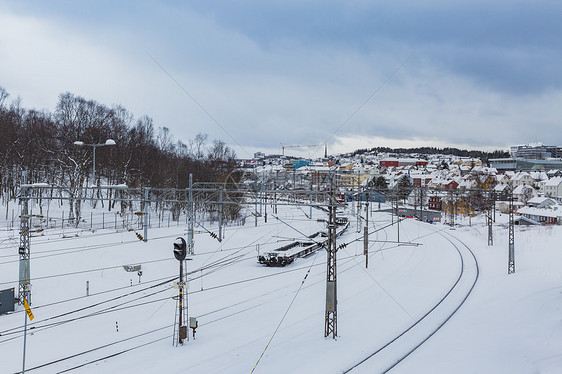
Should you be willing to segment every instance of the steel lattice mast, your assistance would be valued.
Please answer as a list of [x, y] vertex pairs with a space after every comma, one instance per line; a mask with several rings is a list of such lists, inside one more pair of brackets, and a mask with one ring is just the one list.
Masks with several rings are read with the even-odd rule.
[[515, 273], [515, 266], [514, 243], [514, 216], [513, 195], [513, 191], [510, 187], [509, 206], [509, 239], [508, 270], [508, 274]]
[[[22, 185], [20, 199], [21, 210], [20, 219], [20, 238], [19, 253], [20, 257], [19, 268], [19, 279], [18, 304], [23, 305], [25, 299], [31, 304], [30, 273], [30, 218], [28, 209], [29, 193], [29, 188]], [[25, 173], [24, 175], [24, 181], [25, 179]]]
[[336, 254], [337, 250], [336, 243], [336, 204], [334, 192], [334, 183], [332, 179], [329, 197], [330, 201], [328, 209], [329, 209], [328, 235], [327, 262], [326, 300], [325, 319], [325, 331], [324, 336], [327, 337], [331, 334], [333, 339], [335, 339], [337, 335], [337, 277]]
[[495, 206], [495, 201], [491, 197], [489, 192], [488, 197], [488, 201], [486, 214], [486, 218], [488, 229], [488, 246], [493, 246], [493, 231], [492, 227], [493, 219], [493, 206]]

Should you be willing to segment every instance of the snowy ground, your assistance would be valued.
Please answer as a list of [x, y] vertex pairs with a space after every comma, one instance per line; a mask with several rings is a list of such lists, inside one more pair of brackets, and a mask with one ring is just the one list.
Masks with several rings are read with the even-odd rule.
[[[172, 255], [172, 244], [176, 237], [185, 235], [185, 226], [150, 229], [148, 243], [140, 242], [133, 232], [109, 230], [87, 231], [51, 230], [31, 238], [32, 309], [35, 316], [27, 335], [26, 370], [35, 373], [73, 372], [88, 373], [251, 373], [345, 373], [415, 323], [445, 296], [461, 273], [461, 257], [455, 246], [464, 248], [466, 276], [451, 298], [433, 313], [425, 328], [412, 332], [411, 341], [423, 341], [448, 315], [453, 314], [441, 329], [390, 371], [397, 373], [562, 373], [562, 227], [517, 227], [515, 232], [516, 274], [507, 275], [507, 216], [498, 216], [494, 229], [494, 247], [487, 247], [487, 231], [482, 219], [462, 220], [454, 231], [443, 225], [432, 225], [408, 219], [400, 224], [400, 244], [396, 225], [390, 226], [390, 214], [373, 212], [370, 222], [371, 237], [369, 265], [366, 270], [362, 242], [351, 217], [352, 227], [338, 242], [353, 242], [338, 252], [338, 339], [324, 338], [326, 255], [323, 251], [282, 268], [268, 268], [256, 263], [257, 252], [275, 248], [324, 227], [315, 220], [326, 216], [317, 210], [310, 221], [299, 208], [285, 207], [279, 211], [279, 221], [269, 215], [267, 224], [261, 217], [256, 228], [252, 219], [244, 226], [228, 227], [222, 244], [203, 232], [196, 235], [195, 255], [188, 261], [189, 281], [189, 315], [198, 318], [197, 337], [176, 348], [171, 344], [177, 307], [171, 279], [177, 277], [179, 265]], [[15, 373], [22, 369], [24, 311], [20, 308], [14, 313], [0, 316], [0, 372]], [[17, 287], [19, 234], [4, 229], [0, 234], [0, 289]], [[378, 353], [350, 373], [370, 373], [384, 371], [386, 363], [402, 357], [401, 349]], [[454, 313], [475, 274], [467, 247], [475, 254], [479, 271], [478, 281], [463, 305]], [[124, 271], [123, 265], [142, 264], [142, 276]], [[87, 281], [90, 295], [86, 296]]]

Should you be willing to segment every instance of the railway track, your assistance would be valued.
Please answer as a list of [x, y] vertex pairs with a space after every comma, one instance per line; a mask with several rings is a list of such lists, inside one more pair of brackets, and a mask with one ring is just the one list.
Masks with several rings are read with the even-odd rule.
[[434, 230], [448, 241], [458, 253], [460, 261], [458, 277], [442, 298], [436, 303], [423, 315], [398, 335], [367, 356], [362, 358], [350, 367], [343, 369], [340, 373], [350, 373], [354, 374], [367, 373], [386, 373], [395, 368], [411, 354], [426, 342], [450, 320], [466, 301], [472, 292], [478, 280], [479, 274], [479, 267], [475, 256], [468, 246], [448, 232], [444, 233], [435, 229]]

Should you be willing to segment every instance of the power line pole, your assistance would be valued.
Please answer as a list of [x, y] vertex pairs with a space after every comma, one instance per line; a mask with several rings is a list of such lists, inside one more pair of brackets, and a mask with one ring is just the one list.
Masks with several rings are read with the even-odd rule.
[[514, 244], [514, 218], [513, 195], [513, 191], [510, 187], [509, 194], [510, 194], [509, 201], [509, 243], [508, 266], [508, 274], [515, 273], [515, 267]]
[[364, 229], [364, 247], [365, 263], [367, 269], [368, 267], [368, 228], [369, 208], [369, 193], [367, 190], [366, 195], [366, 209], [365, 211], [366, 217]]
[[25, 299], [31, 305], [30, 265], [30, 218], [28, 210], [28, 204], [30, 192], [29, 187], [25, 186], [26, 182], [26, 171], [22, 171], [22, 175], [23, 185], [21, 186], [20, 197], [21, 212], [20, 217], [20, 243], [18, 252], [20, 256], [19, 267], [19, 278], [18, 301], [18, 305], [24, 305]]
[[492, 213], [492, 206], [494, 203], [490, 198], [490, 194], [488, 194], [488, 206], [486, 218], [487, 218], [488, 234], [488, 246], [493, 246], [493, 237], [492, 224], [493, 220]]
[[[222, 230], [223, 210], [223, 190], [221, 185], [219, 188], [219, 205], [218, 209], [219, 213], [218, 214], [218, 218], [219, 232], [218, 241], [221, 242], [223, 237]], [[260, 194], [260, 217], [261, 215], [261, 208], [262, 204], [261, 199], [261, 191]]]
[[496, 220], [496, 204], [495, 206], [496, 198], [496, 193], [495, 189], [492, 193], [493, 207], [493, 220], [494, 224]]
[[143, 241], [146, 242], [148, 241], [148, 213], [149, 215], [148, 208], [149, 189], [148, 187], [144, 189], [144, 196], [143, 217], [143, 222], [144, 236]]
[[[357, 232], [360, 233], [361, 231], [361, 215], [360, 200], [361, 198], [359, 190], [355, 195], [357, 202]], [[352, 204], [354, 204], [353, 198], [352, 200]]]
[[399, 244], [400, 240], [400, 218], [398, 204], [398, 199], [396, 202], [396, 206], [397, 230], [397, 241]]
[[327, 271], [326, 294], [325, 325], [325, 331], [324, 336], [328, 337], [331, 333], [334, 340], [337, 335], [337, 278], [336, 255], [337, 250], [336, 245], [336, 203], [334, 193], [334, 181], [332, 178], [329, 199], [330, 199], [329, 204], [328, 239], [327, 258]]
[[450, 221], [450, 225], [453, 229], [454, 228], [455, 220], [455, 212], [457, 203], [456, 199], [457, 197], [453, 190], [449, 191], [449, 198], [450, 200], [448, 205], [449, 205]]
[[309, 195], [310, 199], [310, 210], [309, 219], [312, 219], [313, 215], [313, 198], [312, 194], [313, 188], [313, 178], [311, 174], [310, 183], [310, 191]]
[[[20, 218], [20, 240], [19, 253], [20, 257], [19, 268], [19, 279], [18, 300], [18, 304], [23, 305], [27, 308], [31, 301], [30, 274], [30, 239], [29, 241], [30, 219], [28, 210], [29, 188], [25, 186], [26, 182], [26, 171], [22, 171], [22, 176], [23, 186], [21, 187], [20, 196], [21, 211]], [[25, 321], [24, 324], [24, 339], [22, 365], [22, 373], [25, 373], [26, 349], [27, 325], [28, 314], [24, 314]]]
[[189, 200], [188, 205], [188, 229], [187, 238], [188, 236], [187, 245], [187, 251], [190, 255], [194, 254], [194, 230], [195, 214], [193, 198], [193, 176], [190, 172], [189, 177], [189, 189], [188, 196]]

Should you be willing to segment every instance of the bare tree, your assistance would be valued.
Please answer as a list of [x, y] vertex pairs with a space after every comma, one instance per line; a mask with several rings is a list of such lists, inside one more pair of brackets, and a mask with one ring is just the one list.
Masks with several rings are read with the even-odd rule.
[[190, 146], [192, 157], [198, 160], [204, 159], [203, 158], [205, 157], [205, 153], [206, 145], [208, 139], [208, 135], [204, 133], [198, 133], [194, 139], [190, 141]]
[[4, 88], [0, 86], [0, 108], [2, 108], [4, 104], [4, 101], [8, 98], [9, 94], [8, 93]]
[[209, 152], [208, 156], [209, 160], [218, 160], [225, 161], [233, 159], [236, 157], [235, 152], [231, 148], [226, 145], [226, 143], [220, 140], [214, 140], [213, 145]]

